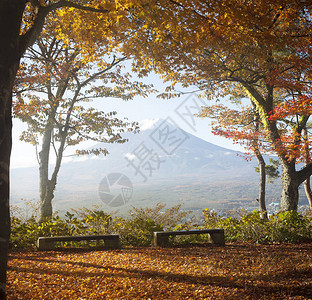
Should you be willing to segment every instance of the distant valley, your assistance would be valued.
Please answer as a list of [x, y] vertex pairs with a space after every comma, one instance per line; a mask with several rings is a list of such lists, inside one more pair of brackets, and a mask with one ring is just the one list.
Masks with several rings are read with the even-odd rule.
[[[246, 162], [241, 153], [220, 147], [198, 138], [163, 120], [159, 120], [152, 128], [142, 131], [138, 134], [126, 133], [125, 136], [130, 140], [123, 144], [112, 144], [104, 145], [108, 150], [110, 154], [105, 157], [90, 156], [67, 162], [62, 165], [55, 194], [54, 207], [61, 214], [73, 208], [99, 205], [103, 210], [120, 214], [126, 214], [131, 207], [150, 207], [161, 201], [169, 206], [182, 203], [185, 209], [201, 212], [206, 207], [220, 210], [237, 208], [241, 207], [251, 209], [259, 207], [256, 201], [258, 194], [258, 175], [255, 171], [256, 161]], [[38, 167], [28, 168], [11, 169], [11, 203], [15, 205], [21, 203], [20, 198], [39, 200], [38, 182]], [[267, 186], [267, 202], [278, 202], [280, 195], [280, 181]], [[301, 202], [306, 201], [302, 192]]]

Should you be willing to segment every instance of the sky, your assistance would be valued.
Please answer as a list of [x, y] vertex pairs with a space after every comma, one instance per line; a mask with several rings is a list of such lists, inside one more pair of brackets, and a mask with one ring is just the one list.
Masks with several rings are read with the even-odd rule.
[[[212, 135], [209, 125], [209, 120], [192, 116], [199, 111], [201, 106], [205, 104], [204, 100], [197, 97], [196, 93], [187, 93], [177, 98], [173, 98], [166, 100], [157, 97], [157, 94], [150, 94], [147, 98], [139, 97], [126, 102], [122, 100], [109, 98], [98, 99], [92, 103], [98, 108], [106, 112], [113, 111], [117, 111], [117, 117], [121, 118], [126, 117], [131, 121], [137, 121], [141, 123], [141, 130], [148, 129], [153, 123], [159, 119], [166, 119], [187, 132], [216, 145], [226, 148], [239, 151], [244, 151], [239, 145], [234, 145], [230, 140]], [[19, 140], [20, 133], [28, 127], [20, 121], [14, 118], [13, 123], [13, 145], [11, 159], [11, 168], [38, 166], [36, 155], [35, 147]], [[163, 92], [166, 86], [157, 75], [153, 75], [143, 81], [147, 83], [153, 83], [155, 87], [158, 91]], [[74, 149], [69, 149], [67, 154], [74, 153]], [[91, 143], [85, 143], [85, 147], [91, 146]], [[184, 90], [185, 93], [193, 89]]]

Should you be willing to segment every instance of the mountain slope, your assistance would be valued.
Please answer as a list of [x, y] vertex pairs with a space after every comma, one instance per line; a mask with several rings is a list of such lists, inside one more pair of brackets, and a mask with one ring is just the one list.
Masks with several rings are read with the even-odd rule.
[[[133, 188], [131, 201], [116, 209], [128, 209], [130, 205], [139, 206], [151, 206], [160, 201], [172, 204], [185, 202], [189, 208], [219, 207], [226, 203], [235, 202], [257, 205], [254, 200], [258, 193], [258, 176], [254, 170], [255, 162], [248, 162], [235, 151], [220, 147], [198, 138], [163, 120], [159, 120], [152, 128], [142, 131], [138, 134], [126, 133], [125, 137], [130, 140], [124, 144], [112, 144], [104, 145], [110, 153], [105, 157], [92, 156], [74, 160], [63, 164], [60, 171], [55, 196], [54, 206], [62, 211], [76, 206], [89, 206], [93, 204], [103, 204], [99, 196], [99, 185], [110, 173], [119, 173], [129, 178]], [[31, 198], [38, 199], [38, 168], [25, 168], [23, 169], [13, 169], [11, 173], [12, 191], [12, 198], [15, 203], [21, 198]], [[278, 197], [279, 187], [271, 188], [271, 198]], [[105, 209], [113, 208], [112, 204], [104, 203]], [[106, 193], [113, 193], [112, 189]], [[101, 144], [94, 147], [103, 147]]]
[[[248, 163], [234, 151], [220, 147], [205, 141], [194, 136], [163, 120], [160, 120], [150, 129], [142, 131], [138, 134], [127, 133], [125, 136], [130, 140], [124, 144], [110, 144], [106, 146], [110, 154], [101, 162], [101, 166], [110, 171], [125, 172], [135, 181], [145, 180], [143, 174], [149, 178], [156, 178], [172, 176], [177, 177], [182, 175], [187, 176], [193, 175], [200, 176], [211, 174], [218, 177], [231, 176], [250, 176], [250, 172], [253, 172], [253, 164]], [[237, 172], [239, 167], [240, 172]]]

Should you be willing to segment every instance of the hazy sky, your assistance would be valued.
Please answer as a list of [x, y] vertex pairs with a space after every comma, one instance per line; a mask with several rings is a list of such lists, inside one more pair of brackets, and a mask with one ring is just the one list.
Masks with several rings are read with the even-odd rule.
[[[107, 112], [116, 110], [118, 113], [117, 117], [126, 117], [131, 121], [144, 121], [145, 126], [153, 123], [148, 120], [163, 119], [169, 119], [182, 129], [194, 135], [217, 145], [234, 150], [243, 150], [238, 145], [234, 145], [230, 140], [214, 136], [210, 131], [209, 123], [207, 119], [194, 118], [193, 114], [199, 111], [202, 101], [197, 98], [196, 94], [186, 94], [178, 98], [174, 98], [167, 100], [157, 98], [154, 94], [146, 98], [138, 97], [134, 100], [130, 100], [126, 102], [118, 99], [110, 99], [106, 98], [97, 100], [94, 104], [100, 109]], [[26, 127], [26, 125], [15, 119], [13, 125], [13, 146], [11, 160], [11, 168], [19, 167], [36, 166], [37, 163], [35, 151], [35, 147], [23, 142], [19, 141], [19, 135]], [[145, 82], [152, 82], [159, 91], [163, 91], [165, 86], [155, 74]], [[69, 148], [66, 153], [75, 152]]]

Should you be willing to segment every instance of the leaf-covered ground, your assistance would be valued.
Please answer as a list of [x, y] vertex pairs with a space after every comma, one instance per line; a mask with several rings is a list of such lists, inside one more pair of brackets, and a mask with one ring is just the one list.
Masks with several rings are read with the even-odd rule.
[[8, 299], [66, 299], [79, 300], [86, 299], [312, 299], [312, 244], [251, 245], [247, 244], [230, 244], [223, 247], [218, 247], [207, 245], [165, 248], [129, 248], [118, 250], [72, 250], [41, 252], [11, 252], [9, 259], [8, 286]]

